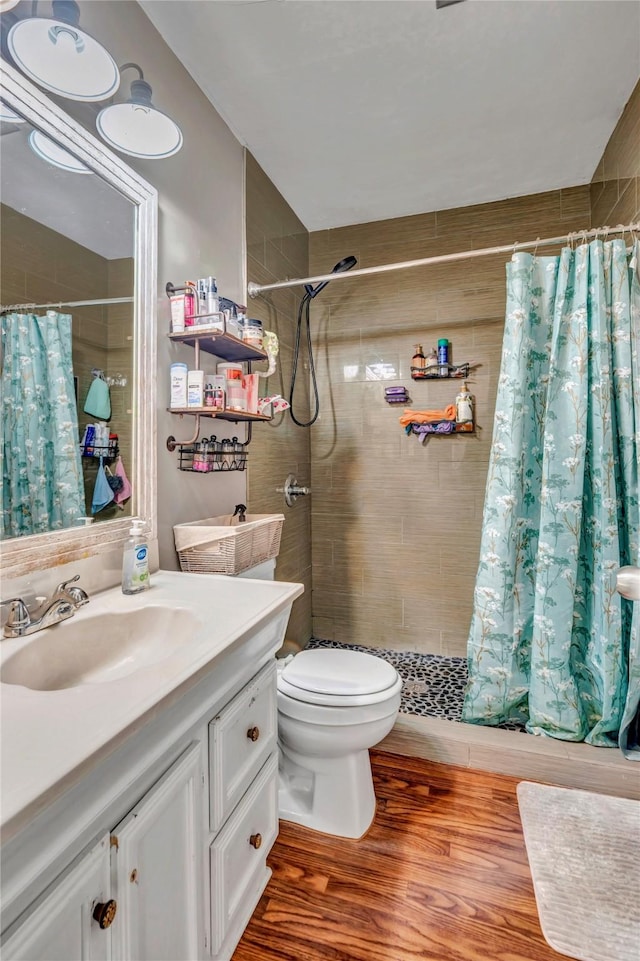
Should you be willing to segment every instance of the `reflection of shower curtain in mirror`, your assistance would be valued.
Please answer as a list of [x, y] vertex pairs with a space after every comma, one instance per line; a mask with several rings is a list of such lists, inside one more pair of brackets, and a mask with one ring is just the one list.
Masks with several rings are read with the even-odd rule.
[[45, 316], [12, 313], [2, 317], [2, 442], [0, 446], [2, 465], [2, 535], [6, 538], [72, 527], [85, 515], [84, 490], [79, 448], [78, 421], [74, 390], [71, 339], [71, 315], [48, 311]]

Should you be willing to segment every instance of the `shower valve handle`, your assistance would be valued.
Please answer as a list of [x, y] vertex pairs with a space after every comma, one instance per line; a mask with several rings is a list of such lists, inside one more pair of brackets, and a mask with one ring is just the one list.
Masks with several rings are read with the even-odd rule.
[[305, 496], [311, 494], [311, 489], [307, 486], [299, 485], [297, 480], [292, 473], [286, 479], [284, 487], [276, 488], [277, 492], [284, 493], [287, 506], [292, 507], [298, 496]]

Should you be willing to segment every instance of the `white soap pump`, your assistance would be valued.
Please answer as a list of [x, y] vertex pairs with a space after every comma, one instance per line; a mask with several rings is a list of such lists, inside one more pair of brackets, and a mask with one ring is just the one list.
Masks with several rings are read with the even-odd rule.
[[127, 595], [136, 594], [150, 588], [148, 553], [148, 547], [144, 534], [144, 522], [138, 519], [132, 522], [131, 533], [124, 546], [122, 576], [122, 592]]

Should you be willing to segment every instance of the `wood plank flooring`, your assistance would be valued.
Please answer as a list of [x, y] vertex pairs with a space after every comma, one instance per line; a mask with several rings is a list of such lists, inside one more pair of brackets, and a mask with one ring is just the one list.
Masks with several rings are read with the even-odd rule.
[[274, 874], [233, 957], [233, 961], [558, 961], [562, 957], [549, 947], [541, 934], [515, 793], [519, 779], [375, 751], [371, 752], [378, 808], [369, 833], [358, 842], [334, 838], [285, 822], [268, 861]]

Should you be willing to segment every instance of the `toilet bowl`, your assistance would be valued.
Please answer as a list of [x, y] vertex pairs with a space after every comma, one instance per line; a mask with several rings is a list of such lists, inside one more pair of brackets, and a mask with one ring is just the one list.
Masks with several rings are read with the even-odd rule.
[[359, 838], [368, 830], [375, 813], [375, 795], [368, 751], [391, 731], [399, 710], [402, 681], [395, 668], [379, 657], [362, 652], [324, 648], [302, 651], [278, 667], [279, 817], [322, 832], [342, 837]]

